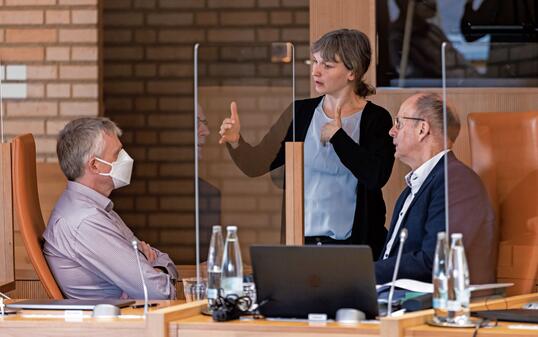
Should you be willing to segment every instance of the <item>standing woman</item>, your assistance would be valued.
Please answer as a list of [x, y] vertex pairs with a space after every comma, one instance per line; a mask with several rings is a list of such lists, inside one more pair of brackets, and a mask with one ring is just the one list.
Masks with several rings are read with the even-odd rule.
[[[371, 61], [371, 47], [366, 35], [356, 30], [342, 29], [325, 34], [311, 47], [312, 61], [312, 75], [317, 93], [322, 95], [316, 98], [295, 101], [295, 141], [304, 141], [304, 176], [305, 244], [369, 244], [376, 259], [379, 255], [386, 237], [385, 220], [386, 211], [381, 189], [389, 179], [394, 161], [394, 146], [388, 133], [393, 123], [388, 111], [365, 99], [376, 91], [363, 80]], [[293, 140], [291, 109], [284, 113], [258, 145], [252, 146], [243, 140], [240, 134], [240, 122], [236, 104], [232, 101], [230, 118], [226, 118], [221, 125], [221, 143], [227, 143], [231, 156], [239, 167], [249, 176], [259, 176], [284, 164], [284, 142]]]

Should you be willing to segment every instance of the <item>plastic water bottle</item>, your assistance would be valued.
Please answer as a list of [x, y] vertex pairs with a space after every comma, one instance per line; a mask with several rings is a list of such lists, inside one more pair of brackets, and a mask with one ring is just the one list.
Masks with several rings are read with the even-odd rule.
[[237, 226], [227, 226], [227, 235], [224, 250], [222, 269], [222, 277], [221, 286], [224, 292], [224, 296], [235, 294], [242, 297], [243, 291], [243, 270], [241, 254], [237, 233]]
[[469, 320], [470, 314], [469, 310], [470, 296], [470, 284], [468, 267], [461, 233], [455, 233], [451, 235], [451, 247], [449, 255], [448, 272], [448, 299], [447, 303], [448, 313], [447, 321], [454, 324], [461, 325], [469, 324]]
[[447, 268], [448, 256], [448, 246], [446, 232], [439, 232], [437, 235], [437, 241], [435, 253], [432, 277], [433, 289], [433, 301], [432, 305], [434, 310], [434, 321], [439, 323], [446, 322], [448, 313], [447, 310], [448, 282]]
[[207, 293], [208, 303], [211, 307], [215, 300], [218, 296], [218, 292], [221, 287], [222, 262], [223, 254], [223, 239], [221, 226], [213, 226], [208, 255], [207, 265], [208, 271], [208, 286]]

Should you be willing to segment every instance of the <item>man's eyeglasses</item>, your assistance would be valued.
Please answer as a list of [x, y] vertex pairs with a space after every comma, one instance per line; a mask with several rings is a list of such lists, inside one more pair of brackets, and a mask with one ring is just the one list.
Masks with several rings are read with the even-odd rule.
[[396, 117], [392, 120], [394, 120], [394, 125], [397, 130], [401, 129], [403, 126], [403, 119], [415, 120], [416, 121], [424, 121], [426, 120], [422, 118], [408, 117], [402, 116], [404, 117]]

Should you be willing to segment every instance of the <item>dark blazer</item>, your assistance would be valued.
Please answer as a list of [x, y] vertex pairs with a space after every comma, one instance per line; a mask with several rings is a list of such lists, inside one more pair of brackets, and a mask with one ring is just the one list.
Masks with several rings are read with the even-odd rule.
[[[415, 196], [403, 220], [400, 229], [407, 228], [409, 236], [404, 244], [400, 266], [397, 278], [408, 278], [428, 282], [432, 282], [432, 267], [435, 250], [437, 233], [445, 230], [445, 216], [444, 157], [448, 158], [449, 213], [450, 233], [462, 233], [469, 267], [471, 284], [495, 282], [495, 273], [498, 244], [498, 233], [493, 210], [483, 184], [477, 174], [457, 159], [453, 153], [449, 152], [447, 156], [443, 157], [432, 170]], [[381, 259], [375, 263], [376, 279], [378, 285], [392, 280], [399, 243], [398, 236], [386, 261]], [[396, 203], [387, 242], [391, 237], [401, 209], [405, 200], [410, 192], [410, 188], [406, 186]], [[381, 254], [385, 253], [384, 247]]]
[[[362, 113], [360, 129], [359, 145], [341, 129], [334, 134], [330, 141], [342, 163], [347, 167], [358, 180], [356, 188], [357, 198], [351, 238], [352, 244], [367, 244], [371, 246], [374, 256], [378, 256], [385, 240], [386, 231], [384, 227], [386, 210], [381, 189], [389, 179], [394, 161], [394, 146], [388, 133], [392, 125], [392, 120], [388, 111], [368, 101]], [[233, 159], [242, 171], [249, 176], [259, 176], [284, 165], [285, 161], [285, 142], [292, 141], [304, 142], [306, 135], [314, 114], [315, 109], [323, 97], [318, 97], [309, 99], [295, 101], [295, 124], [292, 123], [293, 117], [291, 106], [285, 111], [258, 145], [252, 146], [241, 138], [238, 146], [235, 150], [228, 144], [228, 148]]]

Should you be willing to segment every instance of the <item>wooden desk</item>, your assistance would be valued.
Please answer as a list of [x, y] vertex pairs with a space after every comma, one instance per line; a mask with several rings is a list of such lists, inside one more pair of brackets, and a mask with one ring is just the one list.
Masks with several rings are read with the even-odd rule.
[[2, 336], [19, 337], [36, 336], [34, 337], [49, 336], [112, 336], [123, 337], [132, 336], [134, 337], [146, 335], [146, 322], [142, 319], [137, 319], [121, 320], [117, 319], [109, 320], [85, 319], [80, 322], [67, 322], [63, 319], [59, 318], [30, 318], [22, 317], [18, 315], [14, 316], [10, 315], [0, 320], [0, 329]]
[[[432, 327], [425, 324], [421, 324], [414, 326], [405, 328], [403, 336], [408, 337], [460, 337], [473, 335], [474, 329], [455, 329]], [[510, 322], [499, 322], [497, 327], [487, 328], [481, 328], [477, 335], [481, 337], [490, 337], [506, 335], [512, 337], [525, 337], [534, 335], [538, 337], [538, 330], [534, 329], [511, 329], [507, 326], [532, 326], [537, 327], [537, 324], [530, 324]], [[512, 308], [520, 308], [524, 304], [533, 301], [538, 301], [538, 293], [516, 296], [484, 303], [473, 304], [471, 307], [473, 311], [482, 310], [490, 310]]]
[[[532, 324], [519, 323], [499, 322], [497, 327], [489, 328], [481, 328], [476, 336], [483, 337], [497, 337], [501, 336], [514, 337], [521, 337], [538, 336], [538, 330], [534, 329], [511, 329], [507, 326], [531, 326]], [[473, 335], [474, 329], [453, 329], [432, 327], [425, 325], [406, 329], [405, 334], [406, 337], [468, 337]], [[538, 325], [532, 325], [535, 327]]]
[[[121, 315], [140, 315], [140, 317], [101, 319], [86, 317], [79, 321], [66, 321], [62, 315], [64, 311], [28, 311], [24, 314], [10, 315], [0, 318], [0, 336], [25, 337], [30, 336], [37, 337], [64, 336], [68, 337], [77, 336], [83, 337], [88, 336], [133, 337], [141, 336], [152, 337], [166, 337], [170, 321], [192, 316], [200, 312], [200, 307], [206, 305], [206, 301], [194, 302], [185, 304], [181, 301], [163, 301], [158, 307], [150, 310], [146, 319], [142, 317], [144, 309], [122, 309]], [[51, 315], [51, 317], [35, 317], [38, 315]]]
[[342, 337], [379, 336], [379, 324], [371, 323], [367, 323], [345, 326], [337, 323], [315, 324], [310, 324], [306, 322], [300, 322], [257, 320], [239, 320], [227, 322], [214, 322], [211, 317], [199, 314], [191, 317], [171, 322], [170, 325], [169, 337], [203, 337], [208, 336], [231, 337], [260, 337], [285, 336], [289, 337], [322, 336], [331, 335]]
[[[169, 321], [169, 337], [203, 337], [207, 336], [238, 337], [252, 336], [256, 337], [287, 336], [295, 337], [332, 335], [344, 337], [351, 336], [411, 337], [420, 336], [472, 336], [472, 329], [444, 329], [427, 326], [425, 322], [433, 316], [433, 309], [406, 314], [399, 317], [390, 317], [382, 318], [378, 324], [365, 323], [350, 326], [346, 326], [335, 323], [328, 323], [324, 325], [315, 325], [304, 322], [290, 322], [259, 320], [220, 322], [213, 322], [211, 317], [201, 315], [199, 312], [191, 316], [185, 315], [181, 319]], [[471, 310], [501, 309], [513, 307], [520, 307], [525, 303], [538, 300], [538, 293], [477, 302], [471, 305]], [[538, 331], [508, 329], [503, 322], [496, 333], [490, 336], [499, 336], [507, 331], [510, 336], [527, 336], [531, 334], [538, 335]], [[484, 334], [485, 330], [481, 330], [479, 336], [489, 336]]]
[[[433, 315], [433, 310], [426, 310], [397, 317], [382, 318], [379, 323], [365, 323], [348, 326], [332, 323], [318, 325], [305, 322], [290, 322], [259, 320], [235, 321], [221, 323], [213, 322], [211, 318], [200, 314], [201, 309], [206, 305], [206, 301], [183, 303], [179, 301], [163, 301], [160, 307], [150, 310], [146, 319], [141, 317], [131, 318], [118, 318], [107, 320], [88, 318], [75, 322], [65, 321], [64, 317], [43, 318], [12, 315], [0, 319], [0, 335], [12, 337], [34, 336], [38, 337], [79, 336], [102, 336], [121, 337], [125, 336], [172, 337], [201, 337], [209, 336], [238, 337], [249, 336], [260, 337], [279, 336], [304, 337], [309, 336], [320, 337], [328, 334], [341, 337], [363, 336], [401, 337], [432, 336], [472, 336], [472, 329], [446, 329], [427, 326], [425, 322]], [[518, 307], [525, 303], [538, 300], [538, 293], [471, 304], [472, 310], [498, 309]], [[501, 323], [499, 327], [481, 330], [478, 336], [499, 336], [503, 334], [517, 337], [521, 336], [538, 335], [537, 330], [513, 330], [506, 327], [513, 324]], [[122, 309], [122, 315], [142, 315], [142, 309]]]

